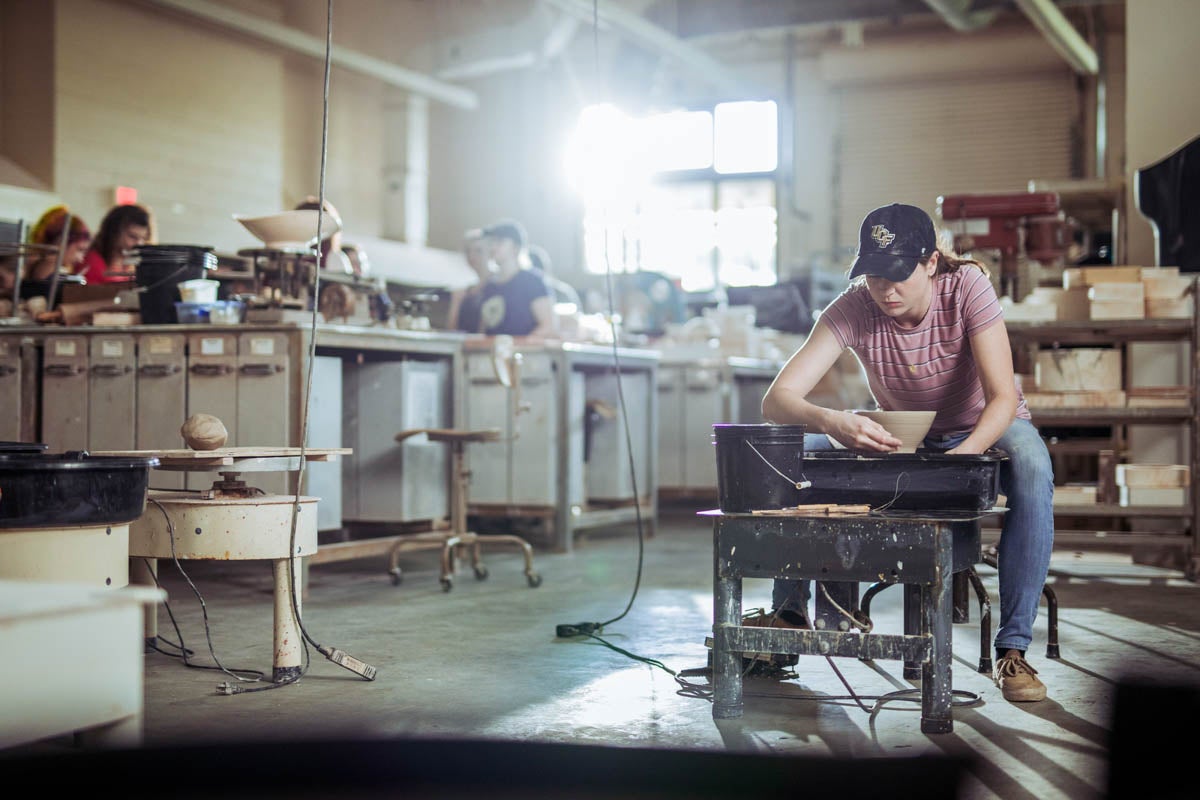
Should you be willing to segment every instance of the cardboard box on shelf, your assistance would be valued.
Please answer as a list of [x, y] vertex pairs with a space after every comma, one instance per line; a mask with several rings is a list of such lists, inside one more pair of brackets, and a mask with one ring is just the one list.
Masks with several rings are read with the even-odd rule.
[[1037, 353], [1034, 372], [1036, 388], [1039, 392], [1087, 392], [1121, 390], [1123, 385], [1122, 352], [1115, 349], [1078, 347], [1043, 349]]
[[1187, 318], [1193, 315], [1194, 305], [1192, 294], [1195, 290], [1194, 276], [1180, 276], [1176, 269], [1173, 275], [1164, 268], [1158, 268], [1166, 274], [1154, 274], [1152, 270], [1147, 269], [1143, 273], [1145, 316], [1149, 318]]
[[1089, 319], [1097, 321], [1133, 320], [1145, 318], [1145, 300], [1140, 298], [1134, 298], [1129, 300], [1117, 301], [1092, 301], [1089, 305]]
[[1180, 275], [1178, 266], [1155, 266], [1151, 267], [1141, 267], [1143, 282], [1148, 278], [1152, 279], [1162, 277], [1177, 277]]
[[1188, 408], [1192, 402], [1193, 392], [1189, 387], [1183, 386], [1139, 386], [1126, 389], [1128, 407]]
[[1188, 501], [1188, 490], [1183, 487], [1139, 487], [1119, 486], [1119, 506], [1185, 506]]
[[1118, 486], [1141, 488], [1174, 488], [1190, 486], [1190, 469], [1188, 465], [1163, 464], [1117, 464], [1116, 469], [1116, 481]]
[[1032, 409], [1075, 408], [1118, 408], [1126, 405], [1126, 393], [1118, 389], [1099, 391], [1068, 391], [1046, 392], [1028, 391], [1023, 393], [1028, 407]]
[[1092, 286], [1096, 283], [1113, 282], [1139, 283], [1142, 278], [1142, 267], [1136, 266], [1090, 266], [1086, 267], [1071, 267], [1063, 269], [1063, 289]]
[[1096, 485], [1074, 484], [1054, 487], [1053, 505], [1058, 506], [1094, 505], [1097, 501], [1097, 489]]
[[1176, 298], [1147, 297], [1144, 302], [1146, 318], [1155, 319], [1184, 319], [1192, 317], [1194, 312], [1194, 306], [1193, 301], [1190, 297]]

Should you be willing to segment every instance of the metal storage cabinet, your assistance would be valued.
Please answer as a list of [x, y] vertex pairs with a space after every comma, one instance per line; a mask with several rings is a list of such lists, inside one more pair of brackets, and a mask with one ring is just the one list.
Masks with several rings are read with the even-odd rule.
[[745, 424], [762, 423], [761, 400], [782, 365], [763, 360], [729, 357], [722, 360], [711, 360], [700, 363], [670, 363], [660, 366], [658, 392], [660, 406], [658, 486], [666, 493], [676, 493], [681, 496], [716, 494], [717, 486], [716, 458], [711, 442], [712, 424], [722, 422]]
[[[342, 448], [343, 400], [342, 362], [340, 358], [328, 356], [316, 356], [313, 364], [311, 409], [309, 419], [309, 446], [315, 448]], [[337, 530], [342, 528], [343, 511], [342, 458], [329, 461], [313, 461], [305, 465], [304, 482], [301, 495], [318, 497], [317, 514], [318, 531]]]
[[45, 338], [43, 351], [41, 419], [42, 425], [42, 439], [51, 453], [88, 449], [88, 437], [89, 343], [87, 335], [52, 335]]
[[238, 445], [238, 375], [238, 339], [235, 333], [213, 333], [189, 334], [187, 341], [187, 397], [186, 412], [187, 416], [199, 413], [211, 414], [222, 420], [228, 433], [228, 446]]
[[[141, 334], [136, 341], [137, 346], [136, 433], [134, 450], [166, 450], [183, 448], [185, 445], [179, 432], [182, 423], [187, 417], [186, 337], [181, 334], [156, 334]], [[159, 470], [153, 477], [153, 485], [157, 488], [184, 488], [186, 475]]]
[[[521, 346], [519, 393], [501, 384], [495, 374], [490, 343], [469, 341], [464, 344], [467, 380], [464, 415], [468, 429], [495, 428], [501, 430], [502, 441], [470, 445], [468, 449], [471, 473], [470, 512], [478, 517], [530, 518], [546, 526], [541, 538], [554, 550], [571, 551], [576, 530], [628, 523], [640, 518], [651, 528], [656, 519], [657, 463], [649, 443], [657, 441], [657, 397], [654, 391], [658, 352], [622, 349], [619, 358], [630, 425], [645, 426], [643, 434], [635, 431], [635, 460], [645, 464], [646, 480], [638, 479], [639, 499], [615, 497], [591, 504], [585, 493], [584, 435], [588, 380], [600, 378], [596, 391], [615, 404], [614, 354], [610, 348], [569, 343], [530, 344]], [[610, 487], [599, 477], [597, 491], [620, 496], [622, 488], [614, 470], [629, 477], [624, 441], [602, 443], [599, 459], [608, 464]], [[609, 439], [619, 435], [607, 430], [602, 435]]]
[[[292, 399], [289, 380], [288, 334], [281, 332], [253, 332], [238, 334], [237, 409], [236, 422], [237, 434], [233, 444], [240, 447], [253, 446], [271, 447], [288, 446], [291, 440], [290, 426]], [[271, 494], [291, 494], [290, 474], [286, 473], [271, 473], [255, 476], [252, 484]]]
[[278, 332], [241, 333], [238, 337], [237, 410], [237, 446], [260, 446], [267, 447], [288, 446], [290, 439], [289, 362], [287, 334]]
[[684, 385], [684, 434], [676, 446], [683, 446], [684, 479], [683, 488], [691, 490], [715, 489], [717, 485], [717, 475], [715, 455], [711, 444], [712, 424], [727, 420], [727, 399], [731, 387], [724, 381], [720, 366], [685, 367], [683, 375]]
[[659, 412], [657, 446], [658, 454], [658, 484], [663, 487], [681, 487], [685, 485], [685, 454], [681, 444], [684, 440], [684, 403], [683, 366], [663, 365], [658, 369], [657, 388]]
[[385, 523], [443, 519], [449, 515], [448, 456], [444, 446], [423, 439], [397, 444], [394, 434], [410, 428], [450, 428], [450, 368], [444, 359], [436, 362], [376, 355], [361, 363], [346, 361], [344, 368], [344, 404], [353, 411], [344, 420], [343, 439], [354, 452], [343, 464], [343, 517], [348, 521]]
[[[645, 413], [653, 387], [647, 373], [632, 373], [622, 376], [619, 392], [615, 372], [586, 374], [587, 405], [599, 400], [617, 412], [611, 419], [593, 413], [590, 418], [590, 440], [586, 465], [586, 497], [589, 502], [629, 501], [635, 497], [630, 461], [630, 451], [639, 489], [643, 489], [649, 476], [651, 421]], [[623, 395], [627, 413], [621, 414], [620, 400]], [[631, 436], [626, 437], [626, 422]]]
[[39, 439], [37, 431], [37, 389], [38, 385], [37, 350], [35, 346], [25, 344], [22, 335], [0, 335], [0, 440], [31, 442]]
[[[467, 450], [471, 466], [470, 503], [479, 505], [555, 506], [561, 499], [574, 506], [583, 504], [584, 493], [582, 465], [584, 397], [584, 374], [572, 372], [562, 379], [569, 417], [562, 419], [564, 405], [560, 393], [557, 362], [547, 352], [522, 351], [519, 393], [501, 384], [495, 373], [490, 353], [468, 353], [467, 358], [468, 387], [466, 400], [467, 426], [472, 429], [495, 428], [501, 430], [501, 441], [471, 444]], [[567, 474], [559, 474], [559, 443], [571, 452]], [[524, 409], [518, 413], [518, 402]]]
[[88, 450], [131, 450], [136, 447], [137, 383], [135, 339], [131, 334], [96, 333], [90, 337], [90, 348], [88, 416]]

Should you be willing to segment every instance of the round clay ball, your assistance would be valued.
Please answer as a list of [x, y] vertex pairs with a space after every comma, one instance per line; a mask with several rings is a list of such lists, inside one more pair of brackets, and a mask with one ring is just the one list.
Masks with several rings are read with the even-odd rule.
[[198, 413], [189, 417], [181, 427], [180, 432], [189, 448], [196, 450], [212, 450], [222, 447], [227, 440], [228, 432], [220, 419], [208, 414]]

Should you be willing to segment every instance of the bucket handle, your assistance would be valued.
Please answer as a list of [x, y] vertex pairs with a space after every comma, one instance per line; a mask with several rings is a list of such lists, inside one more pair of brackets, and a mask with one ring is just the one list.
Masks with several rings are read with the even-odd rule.
[[744, 441], [758, 457], [779, 476], [793, 485], [798, 490], [811, 487], [811, 481], [805, 479], [801, 474], [801, 480], [797, 481], [784, 474], [778, 469], [764, 456], [754, 446], [748, 439]]

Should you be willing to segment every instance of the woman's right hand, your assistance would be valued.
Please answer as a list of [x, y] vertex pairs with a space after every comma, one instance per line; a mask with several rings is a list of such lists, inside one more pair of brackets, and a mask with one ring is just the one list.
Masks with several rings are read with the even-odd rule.
[[825, 433], [850, 449], [883, 452], [891, 452], [897, 450], [902, 444], [901, 440], [891, 434], [880, 424], [866, 417], [846, 411], [835, 413]]

